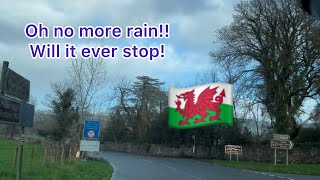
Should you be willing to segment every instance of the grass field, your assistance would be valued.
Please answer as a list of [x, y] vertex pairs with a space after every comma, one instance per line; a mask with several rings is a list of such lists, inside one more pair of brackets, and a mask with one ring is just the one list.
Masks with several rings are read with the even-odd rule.
[[[55, 163], [43, 162], [44, 148], [40, 145], [28, 144], [24, 146], [24, 151], [22, 173], [22, 179], [43, 180], [43, 179], [50, 180], [75, 180], [79, 179], [84, 180], [90, 180], [94, 179], [99, 180], [103, 180], [110, 179], [113, 170], [111, 165], [104, 161], [72, 161], [64, 162], [62, 165], [60, 161]], [[14, 157], [17, 145], [17, 143], [13, 141], [7, 141], [0, 138], [0, 180], [13, 180], [16, 178], [16, 174], [17, 168], [14, 168]], [[32, 148], [34, 152], [32, 158]]]
[[313, 175], [320, 175], [320, 165], [318, 164], [297, 164], [291, 165], [279, 164], [275, 165], [271, 163], [265, 163], [245, 162], [237, 162], [233, 161], [233, 162], [217, 160], [212, 160], [214, 161], [210, 161], [214, 164], [217, 164], [225, 166], [238, 168], [255, 171], [271, 172], [284, 173], [296, 174]]

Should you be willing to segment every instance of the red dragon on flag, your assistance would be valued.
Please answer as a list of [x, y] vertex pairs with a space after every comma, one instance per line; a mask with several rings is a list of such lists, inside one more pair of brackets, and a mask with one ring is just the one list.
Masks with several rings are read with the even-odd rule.
[[[179, 125], [185, 125], [190, 124], [188, 120], [197, 114], [201, 116], [201, 118], [197, 118], [194, 122], [194, 124], [204, 122], [206, 117], [208, 116], [207, 110], [216, 111], [215, 116], [210, 116], [210, 121], [219, 120], [220, 110], [219, 106], [223, 103], [223, 99], [225, 96], [226, 98], [224, 88], [221, 92], [221, 93], [214, 98], [215, 101], [213, 101], [213, 97], [216, 95], [218, 86], [210, 90], [210, 86], [209, 86], [199, 94], [199, 96], [197, 101], [195, 104], [195, 98], [194, 89], [176, 96], [177, 97], [177, 101], [175, 101], [177, 108], [176, 106], [176, 111], [177, 111], [181, 114], [183, 118], [186, 117], [185, 121], [184, 119], [179, 121]], [[184, 109], [181, 109], [181, 103], [180, 99], [183, 99], [185, 101], [185, 105]]]

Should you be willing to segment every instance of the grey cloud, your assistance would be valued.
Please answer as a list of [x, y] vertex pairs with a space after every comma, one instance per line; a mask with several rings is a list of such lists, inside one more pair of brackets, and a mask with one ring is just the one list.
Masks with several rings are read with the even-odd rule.
[[[196, 29], [204, 29], [203, 25], [207, 24], [210, 17], [199, 17], [199, 13], [208, 12], [214, 12], [223, 5], [223, 0], [192, 0], [188, 1], [182, 0], [164, 0], [160, 1], [156, 0], [147, 0], [133, 1], [129, 0], [119, 1], [115, 0], [105, 1], [96, 1], [92, 2], [84, 1], [79, 1], [76, 3], [68, 1], [59, 1], [36, 1], [34, 6], [32, 6], [28, 3], [7, 2], [6, 6], [10, 7], [17, 6], [17, 8], [24, 12], [8, 11], [5, 16], [0, 17], [0, 42], [9, 44], [22, 42], [26, 42], [28, 39], [24, 36], [23, 29], [26, 23], [31, 22], [42, 22], [50, 27], [54, 25], [70, 25], [76, 27], [79, 25], [118, 25], [122, 26], [139, 24], [145, 21], [155, 23], [173, 21], [180, 21], [178, 27], [179, 26], [190, 26], [190, 28], [178, 28], [179, 31], [184, 30], [192, 32], [193, 31], [199, 31]], [[185, 39], [185, 32], [175, 34], [176, 39]], [[196, 20], [194, 23], [199, 27], [192, 27], [192, 24], [185, 20], [181, 21], [181, 18], [185, 19]], [[207, 37], [201, 38], [206, 35], [202, 33], [197, 34], [199, 41], [200, 42]], [[44, 39], [35, 39], [31, 42], [40, 42]], [[97, 38], [92, 41], [102, 41]], [[0, 10], [4, 10], [1, 6]], [[197, 43], [198, 47], [201, 43]], [[193, 42], [189, 42], [191, 45]], [[10, 24], [6, 22], [11, 22]]]
[[225, 15], [231, 16], [231, 4], [221, 6], [222, 0], [185, 0], [161, 0], [125, 0], [121, 1], [115, 0], [89, 2], [84, 0], [80, 0], [76, 3], [69, 1], [58, 0], [58, 1], [35, 1], [31, 2], [15, 1], [6, 1], [6, 7], [0, 5], [0, 11], [4, 12], [0, 17], [0, 48], [1, 60], [9, 60], [12, 68], [31, 81], [31, 94], [39, 99], [39, 103], [44, 95], [50, 92], [50, 82], [62, 80], [67, 77], [66, 68], [70, 65], [70, 61], [66, 60], [35, 60], [31, 59], [27, 45], [30, 43], [38, 43], [47, 41], [64, 43], [66, 41], [74, 43], [79, 47], [86, 45], [118, 45], [122, 43], [126, 43], [130, 44], [135, 43], [145, 45], [146, 43], [141, 39], [123, 39], [115, 41], [111, 39], [89, 39], [77, 40], [76, 38], [67, 40], [65, 39], [29, 39], [24, 36], [23, 27], [29, 22], [44, 22], [49, 28], [55, 25], [70, 25], [75, 27], [79, 25], [99, 25], [103, 26], [116, 25], [122, 26], [131, 25], [139, 25], [145, 21], [154, 24], [162, 22], [166, 22], [171, 23], [175, 33], [166, 41], [167, 47], [166, 59], [162, 61], [149, 62], [142, 60], [123, 60], [120, 58], [113, 61], [107, 61], [107, 67], [114, 79], [121, 71], [125, 76], [134, 77], [144, 73], [148, 75], [156, 76], [163, 81], [172, 83], [176, 79], [182, 79], [186, 74], [191, 78], [190, 69], [200, 69], [210, 60], [207, 55], [209, 50], [208, 45], [212, 41], [211, 36], [213, 29], [228, 22], [229, 17]]
[[6, 44], [14, 44], [22, 42], [27, 40], [27, 38], [25, 38], [23, 30], [20, 29], [20, 27], [16, 27], [10, 24], [5, 24], [7, 23], [0, 22], [0, 42]]
[[166, 15], [175, 15], [184, 14], [189, 15], [194, 14], [201, 11], [212, 10], [219, 8], [221, 4], [219, 2], [221, 1], [217, 0], [216, 1], [202, 0], [192, 0], [188, 1], [184, 0], [165, 0], [157, 1], [157, 0], [152, 3], [152, 10], [153, 10], [159, 14]]

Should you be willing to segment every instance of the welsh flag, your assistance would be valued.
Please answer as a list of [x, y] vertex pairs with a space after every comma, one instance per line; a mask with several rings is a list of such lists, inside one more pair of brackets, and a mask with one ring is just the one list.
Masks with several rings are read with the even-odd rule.
[[194, 87], [186, 88], [179, 88], [169, 87], [169, 98], [168, 123], [170, 128], [183, 129], [195, 128], [204, 126], [220, 124], [229, 126], [233, 126], [233, 94], [232, 96], [233, 85], [226, 83], [214, 83]]

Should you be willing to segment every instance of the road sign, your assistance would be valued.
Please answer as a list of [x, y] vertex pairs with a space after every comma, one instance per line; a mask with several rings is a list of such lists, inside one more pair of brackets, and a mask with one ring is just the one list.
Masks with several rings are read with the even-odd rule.
[[242, 146], [232, 145], [225, 145], [225, 153], [228, 154], [233, 154], [237, 155], [242, 154]]
[[3, 96], [0, 96], [0, 123], [9, 124], [14, 124], [18, 125], [19, 123], [20, 116], [21, 106], [20, 102], [13, 100]]
[[94, 140], [95, 138], [95, 140], [99, 139], [100, 126], [100, 122], [95, 120], [85, 120], [84, 124], [84, 128], [83, 137], [85, 139], [90, 139]]
[[16, 100], [14, 100], [8, 97], [2, 96], [0, 96], [0, 124], [13, 124], [22, 126], [27, 127], [33, 127], [34, 110], [34, 106], [30, 104], [24, 103], [22, 103]]
[[25, 78], [14, 71], [8, 68], [8, 62], [4, 61], [3, 63], [1, 77], [0, 88], [5, 95], [8, 95], [19, 99], [25, 101], [29, 101], [30, 89], [30, 81]]
[[19, 124], [20, 126], [29, 127], [33, 127], [34, 113], [34, 107], [35, 109], [34, 105], [33, 105], [26, 103], [21, 103], [20, 118]]
[[94, 152], [99, 151], [100, 141], [83, 140], [82, 141], [81, 139], [80, 146], [80, 151], [85, 151]]
[[290, 138], [290, 136], [285, 134], [273, 134], [273, 139], [278, 140], [289, 140]]
[[280, 140], [272, 139], [271, 142], [271, 148], [284, 149], [292, 149], [294, 145], [292, 141], [288, 140]]

